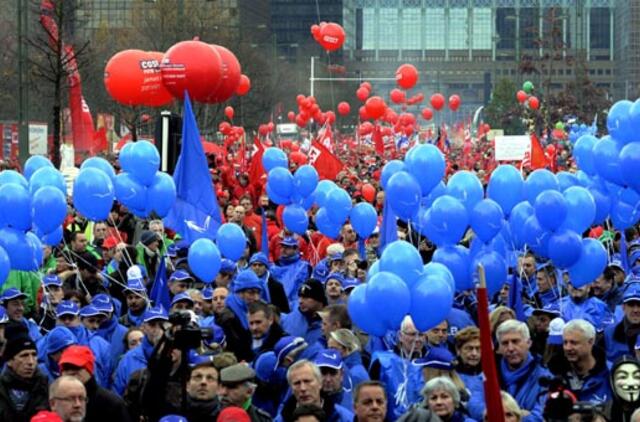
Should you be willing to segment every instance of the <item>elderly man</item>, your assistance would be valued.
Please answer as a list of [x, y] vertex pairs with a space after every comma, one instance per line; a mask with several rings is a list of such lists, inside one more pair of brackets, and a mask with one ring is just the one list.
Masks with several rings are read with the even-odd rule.
[[49, 389], [49, 401], [51, 409], [58, 415], [63, 422], [84, 422], [86, 414], [87, 396], [85, 387], [77, 378], [69, 376], [62, 376], [52, 383]]
[[366, 381], [355, 386], [354, 399], [354, 409], [356, 416], [353, 422], [384, 422], [387, 414], [387, 398], [384, 385], [377, 381]]
[[246, 364], [239, 363], [222, 369], [220, 373], [220, 383], [218, 393], [223, 407], [234, 406], [243, 408], [249, 416], [252, 422], [270, 422], [272, 419], [270, 415], [250, 403], [256, 388], [254, 381], [256, 375], [254, 370]]
[[292, 396], [284, 402], [281, 412], [275, 420], [284, 422], [292, 419], [292, 415], [297, 406], [308, 405], [312, 405], [322, 408], [327, 416], [327, 420], [339, 422], [352, 422], [354, 417], [353, 413], [342, 406], [329, 400], [323, 400], [321, 395], [322, 385], [322, 377], [320, 369], [310, 361], [305, 360], [301, 360], [290, 366], [287, 372], [287, 380], [292, 391]]
[[502, 357], [499, 364], [500, 380], [504, 390], [508, 392], [518, 403], [521, 408], [526, 411], [527, 416], [522, 420], [526, 422], [542, 422], [542, 412], [546, 395], [538, 381], [541, 377], [548, 377], [550, 374], [530, 352], [531, 343], [529, 329], [525, 323], [515, 320], [507, 320], [498, 326], [496, 333], [498, 344], [498, 352]]

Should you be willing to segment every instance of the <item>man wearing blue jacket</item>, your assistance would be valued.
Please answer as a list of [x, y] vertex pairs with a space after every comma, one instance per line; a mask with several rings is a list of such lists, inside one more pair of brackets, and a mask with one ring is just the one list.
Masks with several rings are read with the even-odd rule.
[[298, 337], [303, 337], [307, 343], [311, 345], [317, 342], [322, 337], [322, 320], [318, 313], [322, 311], [327, 304], [327, 299], [325, 295], [323, 286], [319, 281], [311, 279], [300, 286], [298, 304], [291, 313], [282, 316], [282, 327], [288, 334]]
[[613, 362], [623, 355], [634, 355], [634, 348], [640, 329], [640, 283], [635, 282], [629, 284], [623, 296], [622, 307], [624, 314], [623, 320], [613, 326], [613, 324], [606, 328], [604, 332], [604, 350], [606, 350], [607, 358], [608, 362]]
[[537, 291], [533, 296], [536, 308], [542, 308], [551, 304], [557, 303], [560, 299], [561, 295], [561, 288], [558, 284], [558, 277], [555, 268], [550, 264], [545, 264], [538, 269], [536, 273], [536, 281]]
[[525, 417], [521, 420], [525, 422], [543, 422], [542, 413], [546, 396], [546, 392], [539, 383], [539, 379], [551, 375], [529, 351], [531, 344], [529, 329], [525, 323], [515, 320], [507, 320], [499, 325], [496, 332], [498, 343], [498, 353], [502, 355], [498, 368], [500, 372], [500, 380], [503, 390], [507, 391], [517, 402], [521, 409], [525, 411]]
[[16, 288], [12, 287], [3, 292], [0, 298], [0, 304], [5, 307], [7, 316], [9, 320], [8, 325], [22, 325], [28, 330], [29, 336], [36, 343], [42, 338], [42, 334], [40, 332], [40, 327], [32, 320], [24, 317], [25, 309], [25, 299], [27, 299], [27, 295]]
[[349, 410], [353, 411], [353, 404], [352, 393], [355, 387], [352, 382], [348, 371], [345, 367], [339, 351], [334, 349], [322, 349], [316, 356], [314, 362], [320, 369], [322, 376], [322, 391], [327, 398]]
[[310, 275], [311, 269], [309, 263], [305, 260], [301, 259], [298, 241], [292, 237], [287, 237], [281, 240], [281, 255], [271, 270], [273, 276], [282, 283], [291, 308], [295, 307], [297, 301], [299, 288]]
[[[111, 366], [114, 370], [120, 358], [125, 353], [124, 342], [124, 338], [127, 332], [127, 328], [120, 324], [116, 314], [114, 305], [109, 296], [102, 294], [98, 294], [92, 300], [92, 304], [96, 309], [104, 315], [104, 319], [96, 331], [96, 334], [104, 339], [109, 344], [111, 352]], [[125, 295], [129, 294], [125, 289]], [[142, 285], [141, 279], [138, 283]]]
[[596, 331], [591, 323], [583, 319], [575, 319], [568, 322], [563, 329], [563, 355], [557, 355], [549, 361], [549, 369], [554, 375], [562, 377], [568, 387], [576, 396], [578, 400], [598, 404], [603, 404], [612, 398], [609, 381], [609, 373], [604, 352], [598, 348], [594, 347]]
[[561, 298], [559, 306], [561, 310], [563, 320], [568, 321], [576, 319], [583, 319], [589, 321], [599, 332], [613, 323], [613, 314], [605, 303], [596, 297], [589, 297], [590, 288], [589, 284], [579, 287], [574, 287], [570, 281], [567, 284], [568, 296]]

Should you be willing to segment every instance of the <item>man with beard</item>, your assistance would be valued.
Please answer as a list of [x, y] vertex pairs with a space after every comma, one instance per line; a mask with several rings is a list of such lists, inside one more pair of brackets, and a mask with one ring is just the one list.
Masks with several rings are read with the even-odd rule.
[[245, 410], [249, 416], [252, 422], [270, 422], [272, 419], [269, 414], [258, 408], [252, 404], [252, 398], [256, 388], [255, 379], [255, 371], [245, 364], [240, 363], [222, 369], [220, 373], [220, 384], [218, 389], [218, 393], [223, 407], [234, 406], [239, 407]]

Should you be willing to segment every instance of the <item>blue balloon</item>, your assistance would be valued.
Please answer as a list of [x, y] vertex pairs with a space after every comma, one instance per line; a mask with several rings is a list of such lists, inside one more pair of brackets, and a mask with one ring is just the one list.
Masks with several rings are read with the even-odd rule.
[[86, 168], [97, 168], [101, 170], [110, 177], [110, 178], [114, 184], [116, 175], [112, 165], [105, 159], [100, 157], [91, 157], [85, 160], [84, 160], [80, 168], [82, 170]]
[[443, 233], [434, 226], [432, 219], [432, 210], [430, 209], [421, 208], [418, 212], [417, 220], [417, 224], [418, 225], [414, 224], [422, 235], [427, 237], [430, 241], [436, 245], [442, 245], [453, 244], [448, 239], [447, 233]]
[[190, 246], [188, 252], [188, 261], [189, 267], [199, 279], [208, 284], [212, 283], [215, 279], [221, 267], [221, 255], [219, 250], [215, 243], [211, 240], [206, 238], [201, 238], [194, 241]]
[[452, 274], [446, 266], [440, 263], [435, 262], [431, 262], [424, 265], [423, 270], [423, 276], [433, 276], [441, 279], [447, 282], [452, 292], [456, 291], [454, 278]]
[[410, 289], [414, 284], [421, 274], [423, 270], [423, 265], [422, 258], [417, 249], [411, 244], [405, 241], [398, 240], [391, 243], [386, 246], [380, 258], [380, 271], [390, 272], [400, 277]]
[[245, 233], [240, 226], [234, 223], [225, 223], [219, 227], [216, 237], [216, 242], [221, 253], [224, 257], [234, 261], [236, 261], [244, 255], [245, 248], [247, 247], [248, 243]]
[[405, 158], [405, 170], [416, 178], [419, 184], [422, 194], [421, 196], [425, 196], [444, 178], [446, 164], [442, 152], [435, 146], [431, 144], [418, 144], [409, 150]]
[[591, 283], [604, 271], [608, 261], [608, 255], [606, 249], [600, 241], [592, 238], [586, 238], [581, 240], [581, 252], [580, 257], [576, 263], [568, 269], [572, 286], [578, 288]]
[[542, 257], [548, 257], [548, 246], [550, 233], [543, 228], [538, 221], [536, 216], [533, 215], [527, 219], [523, 228], [524, 239], [526, 244], [537, 254]]
[[63, 231], [62, 226], [56, 227], [56, 229], [49, 233], [43, 234], [40, 238], [43, 244], [54, 247], [59, 245], [63, 239]]
[[412, 219], [417, 213], [420, 204], [421, 194], [421, 190], [420, 186], [414, 177], [405, 171], [401, 171], [393, 175], [388, 181], [386, 193], [386, 198], [394, 213], [400, 218], [405, 221]]
[[395, 174], [401, 171], [405, 170], [405, 165], [403, 161], [397, 160], [391, 160], [385, 164], [382, 170], [380, 180], [381, 185], [385, 191], [386, 190], [389, 179]]
[[282, 215], [283, 221], [286, 227], [293, 232], [301, 235], [305, 234], [308, 228], [309, 220], [305, 209], [299, 205], [292, 204], [285, 207]]
[[564, 191], [563, 195], [566, 201], [567, 207], [567, 218], [561, 227], [572, 230], [578, 233], [581, 233], [588, 229], [593, 224], [596, 217], [596, 203], [591, 193], [585, 188], [578, 186], [573, 186]]
[[56, 188], [51, 186], [46, 186], [41, 188], [33, 195], [31, 203], [31, 208], [33, 223], [44, 233], [50, 233], [62, 225], [67, 214], [67, 204], [65, 196]]
[[9, 256], [5, 250], [0, 246], [0, 286], [1, 288], [5, 281], [8, 276], [11, 269], [11, 265]]
[[438, 276], [425, 274], [420, 277], [411, 291], [411, 300], [410, 315], [418, 331], [423, 332], [429, 330], [442, 322], [449, 314], [453, 305], [454, 293], [446, 280]]
[[[125, 145], [130, 147], [123, 148], [120, 154], [120, 162], [123, 170], [131, 174], [137, 181], [145, 186], [149, 186], [153, 183], [155, 175], [160, 166], [160, 156], [158, 150], [155, 145], [147, 141], [138, 141]], [[110, 174], [104, 173], [108, 176]]]
[[625, 229], [633, 226], [640, 221], [640, 196], [630, 188], [628, 188], [620, 192], [616, 199], [613, 200], [610, 214], [611, 220], [615, 228], [620, 229]]
[[[115, 179], [115, 195], [116, 199], [130, 209], [135, 210], [145, 210], [148, 199], [148, 189], [129, 173], [124, 172], [117, 175]], [[107, 175], [103, 171], [102, 174]], [[102, 171], [97, 169], [95, 170]]]
[[430, 208], [434, 201], [438, 198], [442, 196], [447, 194], [447, 190], [446, 186], [442, 180], [432, 190], [427, 196], [423, 196], [421, 203], [425, 208]]
[[18, 184], [28, 189], [29, 184], [25, 177], [21, 174], [13, 170], [5, 170], [0, 173], [0, 186], [9, 183], [13, 183]]
[[513, 240], [516, 248], [522, 249], [526, 241], [524, 229], [527, 219], [535, 214], [534, 208], [526, 201], [522, 201], [514, 207], [509, 218], [509, 224], [511, 231]]
[[463, 170], [455, 173], [449, 180], [447, 184], [447, 194], [460, 200], [470, 214], [476, 204], [484, 198], [484, 192], [483, 187], [479, 180], [475, 174], [465, 170]]
[[633, 123], [636, 119], [636, 115], [637, 111], [635, 109], [633, 115], [631, 114], [632, 108], [634, 104], [628, 100], [619, 100], [609, 110], [607, 117], [607, 128], [610, 135], [615, 139], [623, 143], [627, 143], [636, 139], [637, 126], [634, 126]]
[[29, 183], [29, 190], [32, 195], [41, 188], [47, 186], [52, 186], [60, 190], [66, 197], [67, 193], [67, 186], [63, 175], [56, 169], [52, 167], [42, 167], [34, 172], [31, 177]]
[[371, 266], [370, 266], [367, 272], [366, 282], [367, 280], [367, 283], [370, 279], [372, 277], [380, 271], [379, 267], [380, 261], [378, 258]]
[[377, 214], [375, 209], [371, 204], [362, 202], [353, 207], [350, 213], [350, 222], [359, 237], [366, 239], [373, 233], [377, 225]]
[[319, 207], [325, 207], [328, 194], [331, 190], [338, 188], [336, 184], [332, 181], [328, 180], [321, 180], [318, 184], [314, 192], [316, 203]]
[[305, 210], [307, 210], [311, 209], [316, 201], [314, 192], [308, 196], [302, 199], [299, 203]]
[[307, 197], [313, 193], [317, 186], [319, 180], [319, 176], [316, 170], [313, 166], [309, 165], [303, 165], [296, 170], [294, 176], [294, 185], [297, 193], [303, 197]]
[[621, 185], [625, 184], [625, 180], [623, 176], [620, 160], [620, 149], [618, 143], [609, 136], [605, 136], [596, 143], [593, 149], [594, 161], [597, 173], [599, 176], [609, 182]]
[[483, 251], [471, 261], [470, 273], [475, 275], [477, 273], [478, 265], [482, 265], [485, 270], [487, 291], [490, 297], [499, 292], [507, 279], [507, 266], [503, 257], [498, 253], [494, 251]]
[[49, 159], [41, 155], [33, 155], [25, 162], [24, 169], [24, 177], [28, 180], [30, 180], [32, 175], [39, 169], [44, 167], [55, 168]]
[[8, 225], [13, 228], [21, 230], [28, 230], [31, 226], [31, 199], [28, 191], [22, 185], [11, 183], [0, 186], [0, 203], [2, 206], [0, 209], [0, 221]]
[[636, 128], [640, 127], [640, 99], [637, 99], [632, 105], [629, 110], [628, 117], [630, 125], [632, 128]]
[[503, 211], [499, 204], [490, 199], [484, 199], [476, 204], [471, 213], [470, 224], [475, 234], [485, 243], [490, 242], [502, 229], [504, 218]]
[[387, 329], [381, 318], [380, 319], [376, 313], [380, 311], [375, 310], [370, 306], [366, 296], [367, 286], [366, 284], [362, 284], [355, 287], [349, 296], [347, 306], [349, 315], [354, 324], [362, 330], [370, 335], [379, 336], [384, 336], [387, 330]]
[[158, 216], [162, 218], [166, 217], [169, 212], [174, 205], [177, 198], [177, 193], [175, 183], [173, 179], [169, 174], [161, 172], [157, 172], [152, 185], [147, 189], [148, 207], [149, 209], [154, 211]]
[[640, 191], [640, 181], [637, 172], [640, 167], [640, 142], [632, 142], [624, 146], [620, 152], [619, 158], [621, 174], [626, 184]]
[[531, 205], [535, 205], [535, 202], [538, 195], [544, 191], [549, 190], [554, 190], [559, 191], [559, 184], [555, 175], [547, 169], [539, 169], [531, 173], [526, 180], [524, 186], [524, 195]]
[[88, 168], [80, 171], [74, 182], [73, 195], [73, 203], [77, 211], [90, 220], [95, 221], [106, 220], [111, 210], [114, 198], [114, 188], [112, 183], [108, 176], [102, 171], [94, 168]]
[[288, 160], [286, 154], [281, 149], [274, 147], [270, 147], [265, 150], [262, 157], [262, 163], [265, 170], [268, 174], [273, 168], [282, 167], [288, 170]]
[[350, 195], [342, 188], [337, 188], [330, 191], [327, 196], [326, 203], [326, 207], [328, 215], [332, 222], [337, 225], [342, 225], [348, 217], [352, 207], [352, 203]]
[[448, 195], [444, 195], [437, 199], [433, 204], [430, 210], [430, 224], [427, 229], [427, 233], [431, 233], [433, 240], [439, 239], [442, 241], [435, 244], [439, 246], [458, 243], [462, 238], [466, 231], [469, 224], [469, 216], [467, 211], [463, 204], [457, 199]]
[[291, 203], [291, 199], [288, 197], [282, 197], [274, 192], [270, 184], [267, 181], [266, 187], [266, 191], [267, 195], [271, 201], [279, 205], [286, 205], [290, 203]]
[[611, 210], [612, 202], [610, 197], [599, 187], [594, 186], [587, 189], [591, 194], [595, 202], [596, 208], [596, 215], [593, 224], [599, 224], [603, 223], [608, 216]]
[[315, 215], [315, 220], [316, 226], [321, 233], [328, 237], [332, 239], [337, 239], [339, 235], [341, 229], [341, 225], [335, 223], [330, 219], [326, 208], [323, 207], [318, 210]]
[[38, 254], [42, 257], [42, 250], [38, 251], [35, 250], [35, 242], [22, 231], [11, 228], [2, 228], [0, 231], [0, 245], [8, 254], [12, 270], [27, 271], [34, 271], [38, 269], [40, 265], [38, 261]]
[[538, 195], [534, 205], [536, 216], [540, 224], [544, 229], [552, 231], [557, 229], [564, 222], [567, 217], [567, 206], [565, 198], [560, 192], [553, 190], [547, 190]]
[[593, 150], [598, 140], [594, 135], [582, 135], [577, 141], [573, 150], [573, 154], [580, 169], [589, 175], [595, 175], [596, 173], [595, 160]]
[[560, 268], [566, 268], [570, 267], [576, 263], [580, 257], [581, 249], [581, 239], [578, 234], [570, 230], [561, 229], [550, 236], [548, 244], [549, 258], [551, 258], [556, 266]]
[[508, 216], [513, 208], [524, 199], [524, 181], [520, 171], [511, 165], [500, 165], [492, 172], [487, 189], [487, 196], [499, 204], [506, 216]]
[[460, 245], [450, 245], [439, 248], [437, 248], [433, 255], [432, 262], [440, 263], [446, 266], [450, 271], [454, 278], [457, 292], [474, 288], [469, 269], [470, 258], [468, 249]]
[[559, 186], [560, 191], [563, 192], [567, 189], [573, 186], [579, 185], [579, 182], [577, 176], [571, 173], [564, 171], [555, 174], [558, 180]]
[[381, 319], [387, 328], [393, 330], [398, 330], [403, 319], [409, 311], [411, 303], [411, 294], [409, 289], [402, 279], [393, 273], [384, 271], [381, 271], [372, 277], [366, 284], [366, 299], [372, 311], [380, 319]]
[[268, 173], [268, 179], [267, 179], [273, 193], [275, 193], [278, 197], [283, 198], [290, 198], [294, 192], [294, 179], [290, 172], [287, 168], [280, 167], [276, 167]]

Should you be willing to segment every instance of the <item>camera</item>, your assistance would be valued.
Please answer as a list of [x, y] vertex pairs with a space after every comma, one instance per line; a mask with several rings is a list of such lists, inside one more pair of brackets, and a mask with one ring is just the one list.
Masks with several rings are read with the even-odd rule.
[[192, 349], [196, 349], [200, 347], [203, 340], [208, 340], [213, 338], [213, 331], [208, 328], [200, 328], [197, 323], [194, 311], [177, 311], [169, 315], [169, 322], [174, 329], [172, 330], [173, 334], [170, 338], [168, 333], [167, 338], [172, 341], [174, 348], [182, 350]]

